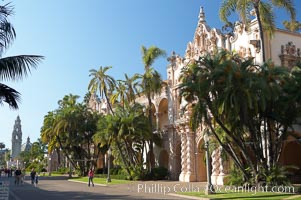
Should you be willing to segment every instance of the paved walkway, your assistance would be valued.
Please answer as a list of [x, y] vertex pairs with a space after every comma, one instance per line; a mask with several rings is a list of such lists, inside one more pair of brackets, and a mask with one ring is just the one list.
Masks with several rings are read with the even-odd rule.
[[[95, 187], [88, 187], [87, 183], [72, 181], [68, 181], [66, 176], [54, 176], [52, 177], [40, 177], [39, 184], [35, 187], [33, 184], [32, 186], [28, 176], [23, 185], [14, 185], [14, 177], [10, 178], [0, 178], [0, 200], [39, 200], [43, 199], [48, 200], [88, 200], [105, 199], [109, 200], [138, 199], [188, 199], [209, 200], [205, 198], [192, 197], [175, 194], [178, 192], [202, 192], [207, 184], [205, 183], [197, 182], [189, 183], [185, 183], [174, 181], [137, 181], [126, 184], [107, 185], [95, 184]], [[285, 199], [295, 199], [300, 198], [300, 195], [289, 197]]]
[[82, 199], [84, 200], [107, 199], [113, 200], [130, 199], [182, 199], [185, 197], [175, 195], [176, 192], [187, 191], [196, 191], [205, 188], [205, 183], [184, 183], [173, 181], [147, 181], [135, 182], [128, 184], [120, 184], [105, 186], [95, 184], [95, 187], [88, 187], [86, 183], [81, 183], [68, 181], [66, 177], [40, 177], [39, 183], [36, 187], [30, 184], [30, 180], [25, 180], [24, 184], [18, 186], [14, 185], [13, 178], [8, 179], [9, 181], [9, 200], [38, 200], [42, 199], [53, 200], [78, 200]]

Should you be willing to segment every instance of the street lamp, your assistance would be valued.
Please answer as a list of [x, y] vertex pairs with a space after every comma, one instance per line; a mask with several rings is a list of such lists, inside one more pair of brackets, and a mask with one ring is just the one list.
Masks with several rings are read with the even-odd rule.
[[211, 182], [211, 166], [210, 161], [209, 144], [209, 132], [205, 131], [207, 132], [204, 134], [205, 147], [206, 153], [206, 162], [207, 178], [207, 183], [208, 181], [207, 186], [205, 192], [206, 195], [215, 193], [214, 188]]
[[108, 170], [107, 183], [111, 182], [110, 174], [110, 170], [111, 158], [110, 158], [112, 153], [111, 148], [112, 147], [109, 147], [108, 152]]
[[51, 176], [51, 156], [49, 153], [48, 164], [48, 168], [49, 176]]

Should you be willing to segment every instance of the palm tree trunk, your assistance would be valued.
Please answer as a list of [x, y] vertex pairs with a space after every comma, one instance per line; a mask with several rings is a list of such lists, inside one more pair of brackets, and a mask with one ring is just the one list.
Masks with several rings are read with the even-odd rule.
[[105, 98], [109, 107], [110, 110], [113, 115], [114, 115], [114, 111], [113, 110], [110, 102], [107, 96], [107, 94], [108, 93], [104, 92]]
[[117, 147], [120, 153], [122, 159], [125, 166], [125, 168], [129, 176], [131, 176], [130, 170], [129, 169], [129, 165], [124, 155], [123, 154], [122, 148], [119, 142], [117, 141], [116, 140]]
[[74, 162], [69, 156], [62, 144], [59, 136], [58, 135], [56, 136], [59, 143], [60, 147], [62, 150], [64, 154], [75, 169], [76, 165]]
[[253, 3], [255, 11], [257, 18], [259, 30], [260, 37], [261, 41], [260, 39], [261, 44], [262, 58], [263, 64], [266, 60], [265, 55], [264, 37], [264, 36], [262, 24], [259, 11], [259, 1], [257, 0], [255, 0]]
[[153, 132], [152, 115], [152, 104], [150, 94], [148, 93], [147, 95], [149, 107], [149, 122], [151, 133], [151, 137], [149, 145], [149, 158], [150, 170], [155, 167], [155, 161], [154, 157], [153, 142], [154, 139]]
[[58, 160], [58, 164], [60, 167], [61, 163], [61, 157], [60, 153], [59, 148], [55, 148], [56, 154], [57, 152]]

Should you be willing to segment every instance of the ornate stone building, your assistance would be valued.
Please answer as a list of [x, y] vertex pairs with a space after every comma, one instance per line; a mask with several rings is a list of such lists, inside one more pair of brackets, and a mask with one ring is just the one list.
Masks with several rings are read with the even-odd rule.
[[[248, 30], [240, 23], [236, 23], [233, 33], [233, 35], [227, 34], [222, 34], [220, 30], [211, 27], [206, 23], [204, 9], [201, 7], [198, 21], [192, 42], [188, 42], [184, 58], [174, 52], [168, 59], [170, 63], [167, 69], [168, 78], [165, 98], [168, 106], [168, 123], [160, 126], [168, 139], [168, 141], [164, 147], [169, 157], [168, 167], [171, 172], [173, 180], [179, 177], [180, 181], [188, 182], [193, 181], [206, 181], [206, 171], [205, 164], [203, 160], [204, 154], [202, 147], [204, 143], [202, 126], [195, 133], [190, 129], [189, 124], [190, 117], [189, 106], [185, 109], [187, 102], [183, 101], [180, 105], [179, 87], [179, 78], [182, 68], [198, 59], [199, 57], [208, 53], [212, 53], [217, 49], [226, 49], [230, 51], [235, 51], [243, 57], [253, 57], [255, 64], [262, 64], [262, 52], [260, 45], [258, 26], [256, 18], [253, 20]], [[273, 38], [268, 37], [265, 33], [265, 44], [266, 60], [271, 59], [275, 65], [283, 65], [291, 68], [297, 61], [301, 61], [300, 57], [301, 39], [301, 34], [277, 29]], [[224, 178], [229, 168], [229, 162], [222, 160], [222, 149], [218, 147], [211, 153], [212, 163], [212, 180], [213, 184], [224, 184]], [[301, 145], [289, 140], [283, 150], [280, 161], [284, 164], [293, 164], [301, 167], [301, 157], [289, 155], [289, 152], [293, 149], [301, 151]], [[156, 113], [161, 114], [162, 108], [158, 106], [164, 98], [158, 97], [153, 102], [160, 102], [159, 104], [155, 103]], [[160, 119], [165, 116], [156, 115], [158, 121], [166, 122], [166, 119]], [[159, 161], [162, 152], [157, 155]], [[300, 132], [300, 127], [295, 129]], [[179, 160], [182, 165], [179, 166]], [[181, 171], [179, 176], [177, 174]]]
[[19, 116], [17, 116], [17, 120], [16, 118], [12, 134], [12, 145], [11, 158], [14, 159], [19, 155], [21, 151], [22, 137], [21, 121]]
[[[195, 32], [192, 41], [188, 42], [185, 55], [181, 56], [173, 52], [168, 59], [169, 63], [167, 70], [167, 79], [160, 95], [155, 96], [152, 107], [157, 128], [156, 134], [161, 134], [163, 141], [162, 147], [155, 147], [154, 151], [156, 159], [157, 166], [167, 167], [170, 173], [171, 179], [185, 182], [198, 181], [207, 181], [206, 169], [204, 158], [204, 130], [202, 126], [194, 133], [189, 126], [190, 114], [189, 105], [183, 100], [179, 94], [179, 78], [183, 67], [188, 65], [207, 53], [211, 53], [220, 48], [238, 52], [243, 57], [253, 57], [255, 64], [262, 64], [262, 52], [257, 21], [255, 18], [247, 31], [241, 23], [236, 23], [233, 34], [224, 34], [218, 29], [212, 28], [207, 24], [203, 8], [201, 7]], [[301, 39], [301, 34], [278, 29], [277, 28], [272, 39], [265, 34], [265, 44], [266, 60], [270, 59], [277, 65], [283, 65], [289, 67], [293, 66], [297, 61], [301, 61], [300, 57]], [[221, 147], [217, 147], [211, 154], [212, 162], [212, 183], [221, 185], [224, 184], [224, 177], [228, 173], [229, 165], [229, 161], [223, 160]], [[284, 164], [293, 164], [301, 167], [301, 154], [295, 155], [291, 152], [296, 151], [301, 152], [301, 145], [292, 139], [289, 139], [284, 146], [280, 160]], [[106, 111], [106, 105], [95, 97], [90, 99], [90, 106], [102, 113]], [[140, 97], [135, 101], [146, 105], [148, 100], [144, 97]], [[301, 134], [300, 128], [296, 127], [296, 131]]]

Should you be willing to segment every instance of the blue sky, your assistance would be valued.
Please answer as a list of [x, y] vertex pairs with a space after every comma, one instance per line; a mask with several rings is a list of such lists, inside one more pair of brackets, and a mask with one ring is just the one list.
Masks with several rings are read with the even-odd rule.
[[[0, 106], [0, 141], [5, 143], [7, 148], [11, 148], [11, 135], [16, 117], [20, 114], [23, 134], [23, 143], [29, 135], [32, 142], [36, 141], [40, 134], [40, 129], [45, 115], [58, 107], [57, 103], [63, 96], [71, 93], [83, 97], [87, 92], [87, 87], [90, 80], [89, 69], [97, 69], [101, 66], [114, 66], [109, 73], [116, 79], [123, 79], [125, 73], [130, 75], [143, 72], [143, 67], [140, 49], [142, 45], [147, 47], [155, 45], [165, 50], [169, 55], [173, 51], [180, 55], [184, 54], [187, 42], [192, 40], [197, 23], [200, 6], [204, 7], [207, 23], [212, 27], [220, 28], [222, 24], [218, 17], [218, 10], [222, 0], [154, 0], [150, 1], [134, 0], [88, 0], [84, 1], [74, 0], [53, 0], [49, 1], [33, 0], [13, 0], [11, 4], [15, 6], [15, 15], [10, 18], [16, 30], [17, 38], [10, 48], [3, 56], [26, 54], [44, 55], [45, 59], [27, 78], [18, 82], [3, 82], [19, 91], [23, 95], [19, 111], [10, 110], [6, 104]], [[164, 79], [166, 78], [166, 70], [167, 62], [165, 57], [155, 62], [154, 67], [160, 72]], [[284, 12], [277, 12], [277, 21], [284, 20]], [[301, 7], [301, 1], [296, 0], [295, 5], [297, 9]], [[301, 21], [301, 16], [299, 12], [297, 20]]]

